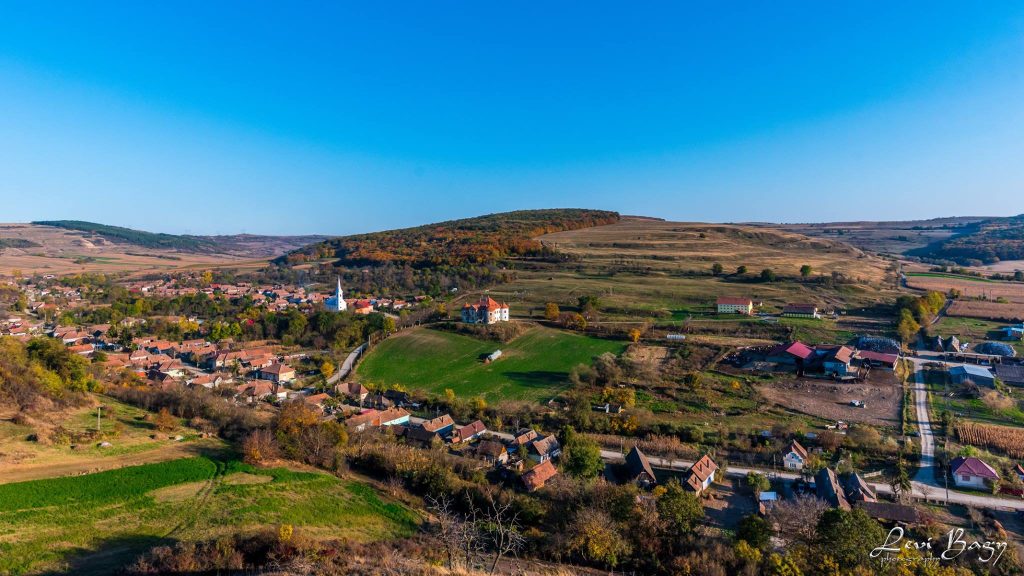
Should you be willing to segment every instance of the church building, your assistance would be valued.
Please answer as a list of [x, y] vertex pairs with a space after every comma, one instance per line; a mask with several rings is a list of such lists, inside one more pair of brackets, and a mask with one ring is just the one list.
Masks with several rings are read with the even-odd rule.
[[339, 276], [337, 280], [337, 288], [334, 296], [330, 297], [325, 300], [325, 306], [327, 310], [337, 312], [345, 311], [347, 309], [347, 305], [344, 299]]

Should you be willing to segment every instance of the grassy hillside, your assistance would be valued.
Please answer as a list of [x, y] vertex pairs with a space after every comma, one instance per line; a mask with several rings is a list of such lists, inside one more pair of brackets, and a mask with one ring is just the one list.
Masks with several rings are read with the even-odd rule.
[[383, 502], [372, 489], [363, 484], [320, 473], [296, 472], [285, 469], [256, 469], [237, 463], [225, 463], [204, 458], [191, 458], [79, 476], [0, 485], [0, 535], [17, 534], [17, 539], [0, 538], [0, 573], [38, 572], [44, 570], [70, 570], [77, 574], [107, 574], [150, 546], [173, 539], [187, 540], [211, 538], [221, 534], [275, 527], [284, 522], [312, 537], [349, 538], [362, 541], [410, 535], [415, 529], [416, 515], [401, 506]]
[[296, 251], [278, 260], [281, 264], [297, 264], [312, 260], [331, 258], [337, 259], [338, 264], [355, 266], [378, 265], [391, 263], [408, 264], [416, 267], [435, 266], [458, 266], [493, 263], [509, 256], [531, 256], [545, 253], [545, 247], [533, 238], [546, 233], [590, 227], [618, 221], [619, 215], [613, 212], [579, 209], [549, 209], [508, 212], [396, 230], [341, 237], [318, 243]]
[[58, 220], [56, 221], [37, 221], [32, 224], [50, 226], [92, 233], [114, 242], [131, 244], [149, 248], [173, 249], [191, 252], [216, 252], [216, 245], [213, 241], [199, 237], [149, 232], [128, 228], [74, 220]]
[[[541, 327], [534, 327], [511, 342], [502, 344], [480, 340], [468, 336], [423, 328], [410, 330], [384, 341], [367, 356], [358, 367], [357, 374], [365, 381], [383, 384], [399, 384], [411, 389], [420, 389], [439, 394], [450, 388], [461, 397], [483, 395], [491, 402], [503, 400], [540, 400], [549, 398], [567, 386], [569, 371], [578, 364], [589, 364], [592, 357], [608, 352], [621, 353], [626, 345], [621, 342], [597, 339]], [[502, 349], [503, 357], [490, 364], [484, 364], [481, 358], [497, 349]]]

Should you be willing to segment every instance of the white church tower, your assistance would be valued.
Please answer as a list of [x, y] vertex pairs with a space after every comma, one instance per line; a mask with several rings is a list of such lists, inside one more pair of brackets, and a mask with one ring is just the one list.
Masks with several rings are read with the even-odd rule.
[[335, 295], [327, 299], [325, 302], [326, 310], [338, 312], [344, 311], [347, 309], [347, 305], [344, 299], [340, 279], [340, 275], [337, 280], [337, 286]]

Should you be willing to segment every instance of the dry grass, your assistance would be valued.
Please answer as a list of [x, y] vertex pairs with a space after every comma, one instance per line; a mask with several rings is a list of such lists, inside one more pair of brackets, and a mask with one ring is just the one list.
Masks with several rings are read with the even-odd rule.
[[963, 296], [974, 298], [984, 298], [990, 300], [1003, 298], [1011, 302], [1024, 303], [1024, 284], [1018, 283], [978, 280], [939, 275], [911, 275], [906, 278], [908, 286], [922, 290], [930, 290], [946, 292], [954, 288], [960, 291]]
[[818, 273], [839, 272], [851, 278], [861, 278], [871, 282], [881, 282], [886, 274], [887, 262], [846, 244], [766, 227], [670, 222], [636, 218], [624, 218], [621, 222], [610, 225], [550, 234], [539, 237], [544, 244], [554, 246], [560, 251], [584, 257], [591, 261], [641, 261], [664, 271], [707, 270], [715, 262], [721, 263], [730, 274], [740, 265], [745, 265], [752, 274], [764, 268], [771, 268], [781, 275], [797, 276], [802, 265], [809, 264]]
[[972, 300], [956, 300], [950, 307], [947, 313], [951, 316], [997, 320], [1011, 322], [1024, 320], [1024, 303], [999, 302]]
[[88, 272], [93, 273], [135, 273], [228, 267], [251, 267], [255, 265], [264, 265], [266, 261], [232, 255], [200, 254], [147, 248], [126, 244], [116, 244], [97, 236], [78, 231], [27, 224], [0, 224], [0, 238], [18, 238], [37, 243], [40, 247], [18, 248], [5, 248], [0, 251], [0, 274], [10, 274], [14, 269], [26, 274], [34, 273], [62, 275]]

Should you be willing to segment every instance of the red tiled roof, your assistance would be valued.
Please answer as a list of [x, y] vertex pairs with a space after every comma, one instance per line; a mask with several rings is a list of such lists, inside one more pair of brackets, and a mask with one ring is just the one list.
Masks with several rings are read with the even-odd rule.
[[797, 341], [784, 348], [784, 352], [785, 352], [802, 359], [806, 359], [813, 354], [813, 350], [801, 342]]
[[898, 359], [898, 355], [889, 353], [883, 353], [863, 350], [859, 350], [857, 354], [861, 359], [884, 363], [885, 364], [894, 364]]
[[532, 492], [544, 486], [546, 482], [557, 474], [557, 470], [551, 461], [548, 460], [539, 464], [530, 470], [524, 473], [521, 478], [528, 491]]
[[734, 305], [747, 306], [752, 305], [752, 301], [750, 298], [728, 297], [717, 297], [717, 305]]

